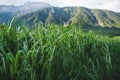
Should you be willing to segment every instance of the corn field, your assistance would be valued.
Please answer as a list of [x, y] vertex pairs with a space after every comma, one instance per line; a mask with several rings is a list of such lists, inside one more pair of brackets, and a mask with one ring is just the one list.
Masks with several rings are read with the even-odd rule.
[[4, 26], [6, 27], [0, 28], [0, 80], [104, 80], [110, 73], [112, 67], [111, 60], [110, 48], [113, 49], [111, 48], [113, 47], [109, 47], [110, 42], [109, 38], [105, 36], [99, 35], [92, 31], [86, 32], [83, 31], [77, 27], [71, 26], [67, 27], [67, 28], [62, 26], [56, 25], [49, 25], [46, 27], [41, 26], [43, 25], [37, 25], [39, 26], [32, 29], [30, 29], [24, 25], [21, 27], [12, 27], [8, 25]]

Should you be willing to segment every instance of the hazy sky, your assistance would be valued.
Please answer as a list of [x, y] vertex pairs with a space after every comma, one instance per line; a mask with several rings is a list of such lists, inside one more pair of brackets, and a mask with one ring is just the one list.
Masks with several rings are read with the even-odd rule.
[[120, 12], [120, 0], [0, 0], [0, 5], [6, 4], [7, 5], [11, 5], [11, 4], [15, 5], [19, 5], [24, 4], [24, 3], [29, 1], [32, 2], [39, 2], [37, 1], [42, 2], [46, 2], [50, 4], [50, 5], [63, 7], [66, 6], [81, 6], [91, 8], [104, 9], [111, 10], [115, 11]]

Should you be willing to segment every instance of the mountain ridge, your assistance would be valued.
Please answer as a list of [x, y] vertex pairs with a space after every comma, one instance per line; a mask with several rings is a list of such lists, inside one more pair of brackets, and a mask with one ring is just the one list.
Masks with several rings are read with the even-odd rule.
[[[115, 27], [120, 28], [120, 13], [114, 13], [116, 12], [106, 10], [92, 9], [81, 7], [61, 7], [63, 8], [57, 7], [52, 7], [44, 9], [34, 12], [24, 15], [19, 18], [20, 19], [23, 21], [25, 20], [29, 23], [33, 23], [33, 22], [35, 23], [36, 21], [36, 23], [40, 21], [44, 23], [44, 24], [49, 23], [60, 24], [62, 20], [62, 24], [64, 24], [64, 22], [68, 25], [73, 24], [77, 24], [77, 25], [83, 21], [89, 25], [95, 26], [108, 27]], [[48, 17], [45, 18], [43, 17], [46, 16]], [[40, 19], [44, 18], [44, 20], [42, 20]], [[41, 14], [44, 14], [44, 16], [43, 15]], [[40, 18], [41, 16], [42, 18]]]
[[[111, 11], [107, 10], [95, 9], [91, 9], [84, 7], [56, 7], [52, 6], [47, 3], [41, 2], [37, 3], [39, 2], [28, 2], [20, 6], [16, 6], [12, 5], [8, 6], [0, 6], [0, 21], [1, 19], [0, 23], [6, 22], [8, 19], [10, 22], [11, 18], [11, 17], [8, 16], [16, 16], [15, 15], [18, 10], [17, 18], [20, 18], [16, 20], [21, 21], [25, 21], [29, 24], [32, 25], [33, 23], [37, 23], [41, 21], [44, 25], [49, 24], [62, 24], [67, 26], [71, 24], [76, 24], [78, 25], [82, 23], [83, 21], [86, 25], [90, 26], [94, 26], [107, 27], [115, 27], [120, 28], [120, 13], [118, 12]], [[5, 14], [5, 15], [3, 14], [4, 12]], [[8, 15], [7, 14], [8, 12]]]
[[[1, 19], [0, 23], [5, 23], [6, 21], [10, 22], [10, 20], [11, 20], [13, 16], [18, 16], [16, 17], [23, 15], [36, 11], [38, 11], [38, 10], [50, 7], [51, 6], [47, 3], [41, 2], [37, 3], [39, 2], [27, 2], [24, 4], [19, 6], [11, 5], [0, 5], [0, 15], [1, 13], [0, 17], [0, 21]], [[11, 13], [12, 14], [11, 17], [7, 17], [10, 16]], [[3, 14], [4, 13], [6, 14]]]

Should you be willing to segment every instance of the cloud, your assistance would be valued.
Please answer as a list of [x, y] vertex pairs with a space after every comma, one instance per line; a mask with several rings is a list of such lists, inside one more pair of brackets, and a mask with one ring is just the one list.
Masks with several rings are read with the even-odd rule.
[[115, 11], [119, 11], [120, 13], [120, 3], [119, 5], [120, 1], [120, 0], [113, 0], [115, 1], [111, 1], [103, 5], [102, 6], [103, 9], [106, 9]]
[[0, 0], [0, 4], [5, 4], [9, 5], [12, 4], [16, 5], [20, 5], [28, 1], [36, 2], [34, 1], [44, 2], [48, 3], [54, 6], [64, 7], [67, 6], [81, 6], [91, 8], [100, 9], [104, 9], [116, 11], [118, 12], [119, 11], [120, 13], [120, 4], [119, 6], [120, 0], [21, 0], [23, 1], [19, 0]]
[[4, 2], [0, 0], [0, 4], [3, 5], [1, 4], [6, 4]]
[[42, 0], [0, 0], [0, 4], [11, 5], [20, 5], [24, 4], [24, 3], [29, 1], [34, 2], [38, 1], [37, 2]]

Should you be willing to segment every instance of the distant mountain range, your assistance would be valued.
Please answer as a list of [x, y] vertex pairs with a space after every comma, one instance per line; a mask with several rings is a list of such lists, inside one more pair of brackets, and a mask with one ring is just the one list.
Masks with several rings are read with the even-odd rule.
[[22, 15], [26, 15], [25, 14], [40, 10], [41, 9], [47, 8], [52, 6], [49, 5], [49, 4], [42, 2], [28, 2], [20, 6], [8, 5], [0, 5], [0, 23], [5, 23], [3, 22], [9, 21], [14, 17], [12, 16], [17, 16], [17, 17]]
[[41, 21], [44, 25], [49, 24], [64, 24], [62, 25], [67, 26], [73, 24], [78, 25], [84, 23], [87, 27], [92, 26], [97, 27], [95, 26], [102, 27], [111, 27], [120, 28], [120, 13], [118, 12], [109, 11], [105, 10], [94, 9], [90, 9], [83, 7], [62, 7], [62, 8], [50, 6], [49, 4], [41, 2], [28, 2], [23, 5], [19, 6], [15, 6], [11, 5], [9, 6], [1, 5], [0, 8], [0, 23], [7, 22], [5, 21], [10, 21], [12, 17], [16, 14], [18, 23], [19, 22], [20, 24], [22, 20], [29, 24], [30, 26]]
[[13, 13], [20, 12], [22, 15], [25, 14], [36, 11], [42, 9], [50, 7], [50, 5], [46, 3], [42, 2], [26, 2], [26, 3], [20, 6], [8, 5], [0, 5], [0, 12], [12, 12]]

